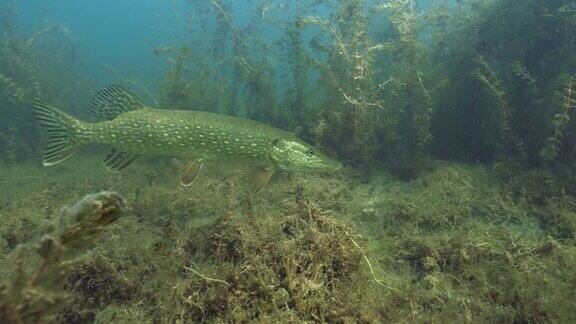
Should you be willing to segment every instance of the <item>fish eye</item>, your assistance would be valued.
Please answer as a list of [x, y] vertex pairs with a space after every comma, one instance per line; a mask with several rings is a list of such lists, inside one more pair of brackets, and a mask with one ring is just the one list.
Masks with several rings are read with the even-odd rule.
[[277, 138], [272, 141], [272, 145], [275, 146], [279, 143], [279, 139]]
[[309, 149], [311, 150], [308, 150], [306, 154], [309, 156], [314, 156], [315, 154], [314, 150], [313, 149]]

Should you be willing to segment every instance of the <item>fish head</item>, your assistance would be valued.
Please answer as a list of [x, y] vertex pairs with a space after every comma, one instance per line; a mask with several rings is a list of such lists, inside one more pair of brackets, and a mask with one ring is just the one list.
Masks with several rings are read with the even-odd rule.
[[269, 152], [269, 158], [275, 166], [282, 170], [300, 172], [312, 172], [335, 171], [343, 167], [340, 162], [336, 161], [321, 153], [312, 146], [299, 140], [285, 139], [274, 139]]

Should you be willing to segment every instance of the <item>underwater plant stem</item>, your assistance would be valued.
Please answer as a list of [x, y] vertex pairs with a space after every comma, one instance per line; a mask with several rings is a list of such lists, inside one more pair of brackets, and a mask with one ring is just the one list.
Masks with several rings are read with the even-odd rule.
[[43, 261], [43, 262], [34, 275], [30, 280], [27, 285], [29, 289], [35, 287], [39, 277], [46, 268], [48, 264], [49, 260], [47, 259]]
[[223, 17], [230, 28], [233, 32], [235, 37], [237, 37], [241, 42], [244, 47], [248, 47], [247, 43], [244, 38], [240, 34], [237, 29], [232, 22], [230, 16], [230, 12], [226, 10], [220, 5], [218, 1], [214, 0], [211, 1], [211, 2], [218, 12]]
[[558, 152], [558, 148], [561, 144], [567, 126], [570, 121], [570, 114], [572, 109], [576, 108], [576, 101], [573, 97], [573, 83], [576, 79], [576, 75], [569, 77], [566, 87], [565, 92], [563, 95], [563, 102], [561, 106], [562, 111], [554, 117], [553, 122], [554, 130], [554, 134], [549, 140], [549, 147], [546, 147], [543, 152], [546, 152], [547, 149], [552, 158], [557, 156]]
[[[569, 113], [573, 105], [572, 105], [574, 100], [572, 97], [572, 89], [573, 81], [576, 76], [572, 76], [568, 81], [568, 83], [565, 92], [566, 92], [565, 97], [564, 109], [563, 111], [561, 120], [565, 122], [566, 122], [570, 119]], [[561, 132], [557, 128], [555, 136], [559, 136]]]
[[348, 232], [345, 232], [346, 234], [354, 245], [361, 253], [363, 257], [367, 263], [371, 273], [373, 280], [379, 285], [391, 291], [393, 291], [405, 296], [406, 294], [400, 290], [389, 286], [384, 283], [378, 279], [376, 278], [373, 267], [369, 259], [364, 251]]
[[138, 79], [134, 80], [126, 80], [129, 82], [141, 88], [146, 94], [149, 97], [153, 100], [156, 106], [160, 106], [159, 102], [154, 94]]
[[190, 271], [194, 273], [203, 279], [209, 282], [217, 282], [225, 284], [230, 287], [230, 283], [220, 279], [211, 278], [206, 276], [194, 269], [190, 267], [183, 267], [188, 271]]
[[347, 61], [350, 61], [350, 57], [348, 54], [348, 52], [345, 45], [344, 44], [341, 37], [340, 36], [333, 25], [330, 25], [330, 31], [332, 34], [337, 44], [340, 49], [340, 54], [344, 55]]
[[417, 76], [423, 91], [425, 95], [429, 100], [431, 97], [428, 90], [425, 88], [424, 84], [420, 75], [420, 73], [416, 73]]

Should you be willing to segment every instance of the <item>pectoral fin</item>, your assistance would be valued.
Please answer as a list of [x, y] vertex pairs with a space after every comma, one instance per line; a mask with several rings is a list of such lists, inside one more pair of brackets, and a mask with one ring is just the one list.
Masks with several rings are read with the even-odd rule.
[[181, 185], [184, 186], [191, 186], [196, 179], [197, 179], [200, 172], [203, 166], [203, 161], [199, 160], [195, 160], [187, 163], [182, 166], [181, 173]]
[[248, 179], [248, 187], [249, 191], [255, 194], [259, 193], [266, 185], [269, 181], [274, 173], [274, 170], [270, 167], [263, 167], [258, 169], [251, 174]]

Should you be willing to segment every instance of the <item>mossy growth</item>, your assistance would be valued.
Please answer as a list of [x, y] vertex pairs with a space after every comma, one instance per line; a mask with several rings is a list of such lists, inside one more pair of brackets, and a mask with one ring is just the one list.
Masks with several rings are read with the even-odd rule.
[[[561, 300], [573, 294], [569, 282], [573, 280], [575, 263], [573, 249], [562, 246], [552, 239], [535, 240], [531, 242], [520, 235], [504, 229], [466, 231], [448, 238], [444, 235], [409, 239], [402, 242], [400, 258], [406, 260], [417, 278], [415, 282], [420, 291], [415, 297], [416, 312], [425, 312], [429, 318], [433, 318], [439, 321], [452, 321], [456, 320], [471, 321], [508, 322], [574, 321], [574, 314], [569, 310], [571, 306]], [[561, 269], [556, 268], [553, 264], [562, 264]]]
[[[293, 201], [287, 201], [282, 219], [273, 218], [256, 213], [253, 220], [243, 220], [231, 213], [219, 219], [207, 232], [207, 237], [192, 235], [186, 242], [186, 261], [189, 265], [184, 268], [188, 278], [179, 284], [178, 291], [182, 301], [179, 317], [185, 321], [252, 321], [313, 320], [318, 321], [363, 320], [376, 319], [377, 300], [368, 300], [364, 290], [369, 291], [372, 280], [362, 269], [364, 260], [354, 241], [359, 240], [351, 223], [337, 220], [331, 212], [322, 209], [301, 197]], [[218, 279], [209, 278], [201, 273], [213, 273]], [[198, 263], [210, 265], [206, 267], [198, 267]]]
[[493, 176], [480, 166], [475, 167], [435, 162], [428, 173], [407, 183], [393, 179], [382, 179], [385, 183], [366, 185], [357, 193], [364, 197], [364, 204], [357, 207], [362, 209], [362, 215], [368, 219], [383, 221], [389, 224], [397, 224], [393, 227], [404, 227], [408, 230], [415, 228], [425, 228], [429, 231], [439, 231], [450, 229], [462, 228], [474, 221], [502, 223], [523, 223], [531, 221], [524, 202], [512, 199]]
[[[76, 192], [107, 186], [123, 191], [134, 203], [126, 215], [110, 226], [91, 250], [80, 253], [53, 291], [64, 299], [47, 319], [60, 322], [153, 321], [395, 321], [573, 321], [571, 283], [574, 279], [576, 257], [572, 203], [566, 197], [533, 204], [537, 187], [525, 192], [516, 190], [504, 179], [503, 166], [496, 168], [498, 176], [482, 166], [468, 166], [445, 162], [435, 162], [416, 179], [405, 181], [385, 172], [373, 173], [366, 180], [346, 174], [332, 177], [279, 175], [261, 195], [252, 197], [244, 193], [239, 175], [217, 168], [209, 168], [196, 185], [187, 189], [178, 187], [177, 171], [140, 161], [125, 174], [107, 174], [88, 156], [78, 156], [78, 163], [50, 169], [39, 169], [19, 166], [0, 171], [0, 175], [13, 177], [23, 172], [37, 177], [10, 184], [15, 190], [9, 201], [20, 201], [30, 195], [37, 197], [30, 205], [18, 204], [0, 208], [0, 213], [10, 212], [12, 221], [0, 225], [1, 232], [21, 227], [21, 238], [12, 249], [2, 237], [5, 254], [0, 253], [2, 266], [17, 260], [29, 269], [39, 260], [35, 253], [15, 253], [44, 233], [45, 203], [53, 210], [69, 202]], [[53, 192], [36, 184], [49, 177]], [[4, 272], [1, 280], [6, 283], [13, 274]], [[49, 301], [40, 301], [45, 308]]]

